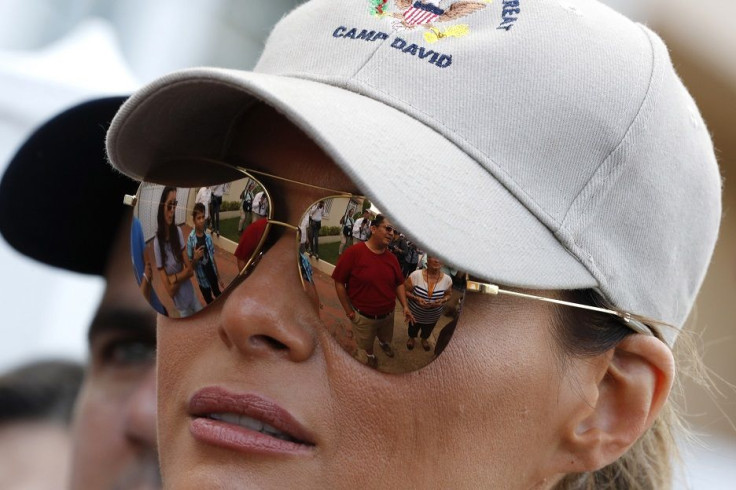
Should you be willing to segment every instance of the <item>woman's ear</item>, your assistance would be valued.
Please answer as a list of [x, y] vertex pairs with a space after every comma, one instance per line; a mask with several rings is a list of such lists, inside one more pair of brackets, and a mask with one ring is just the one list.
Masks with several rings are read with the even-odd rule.
[[598, 358], [599, 362], [589, 362], [588, 367], [598, 372], [578, 380], [577, 393], [578, 403], [571, 403], [568, 421], [564, 426], [556, 467], [562, 473], [574, 473], [594, 471], [614, 462], [639, 439], [642, 434], [652, 425], [669, 395], [675, 373], [674, 360], [670, 347], [654, 337], [633, 333], [627, 337], [611, 352]]

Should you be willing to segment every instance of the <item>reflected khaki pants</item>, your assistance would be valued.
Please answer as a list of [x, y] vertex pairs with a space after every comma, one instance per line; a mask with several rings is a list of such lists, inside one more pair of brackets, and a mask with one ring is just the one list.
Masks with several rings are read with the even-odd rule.
[[374, 341], [377, 335], [381, 342], [388, 343], [392, 341], [393, 334], [394, 316], [393, 312], [383, 319], [375, 320], [365, 317], [356, 311], [355, 318], [352, 320], [355, 339], [358, 347], [372, 353]]

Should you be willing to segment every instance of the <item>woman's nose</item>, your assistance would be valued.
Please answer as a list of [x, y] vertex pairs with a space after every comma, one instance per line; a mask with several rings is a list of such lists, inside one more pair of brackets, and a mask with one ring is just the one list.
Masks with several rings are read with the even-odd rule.
[[305, 361], [313, 354], [317, 340], [315, 328], [319, 325], [318, 311], [315, 307], [315, 301], [306, 294], [300, 280], [296, 242], [292, 234], [287, 233], [263, 255], [251, 274], [231, 292], [225, 300], [219, 322], [220, 336], [229, 348], [238, 350], [244, 355], [255, 357], [281, 356], [295, 362]]
[[151, 366], [149, 370], [137, 385], [133, 394], [127, 401], [127, 408], [125, 416], [125, 429], [127, 437], [132, 440], [149, 448], [157, 448], [156, 433], [156, 414], [157, 410], [156, 397], [156, 382], [155, 367]]

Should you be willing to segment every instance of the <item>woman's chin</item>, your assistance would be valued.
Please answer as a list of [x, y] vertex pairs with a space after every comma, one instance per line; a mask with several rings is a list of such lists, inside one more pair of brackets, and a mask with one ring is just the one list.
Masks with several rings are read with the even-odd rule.
[[301, 466], [298, 462], [242, 457], [234, 457], [222, 454], [218, 457], [204, 457], [200, 454], [193, 458], [186, 458], [181, 461], [170, 459], [171, 463], [162, 462], [162, 474], [165, 487], [180, 490], [200, 490], [213, 488], [230, 489], [259, 488], [291, 488], [297, 481], [300, 489], [320, 488], [318, 482], [310, 483], [308, 475], [320, 474], [313, 468], [309, 469]]

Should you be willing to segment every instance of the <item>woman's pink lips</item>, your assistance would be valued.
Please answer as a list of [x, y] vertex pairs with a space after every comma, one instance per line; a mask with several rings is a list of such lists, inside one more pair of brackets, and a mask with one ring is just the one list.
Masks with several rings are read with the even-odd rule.
[[[189, 404], [189, 413], [192, 418], [190, 425], [190, 433], [199, 441], [221, 447], [245, 452], [267, 454], [289, 454], [293, 455], [311, 453], [315, 446], [314, 439], [304, 427], [287, 411], [276, 404], [256, 394], [235, 394], [218, 387], [207, 387], [196, 392], [191, 398]], [[248, 417], [264, 423], [289, 436], [292, 440], [286, 440], [232, 423], [209, 418], [209, 414], [217, 414], [229, 413]]]

